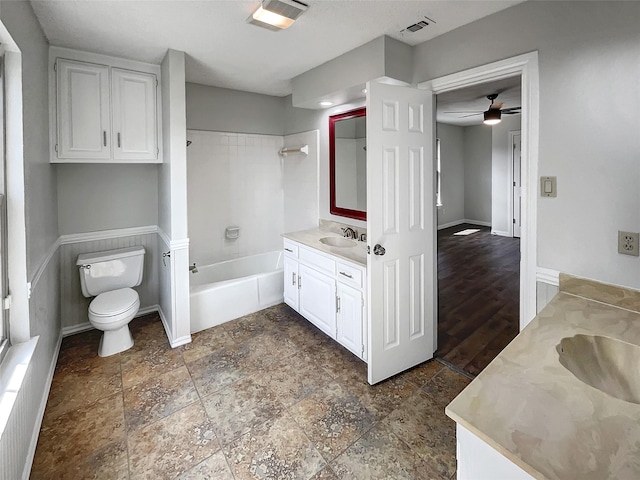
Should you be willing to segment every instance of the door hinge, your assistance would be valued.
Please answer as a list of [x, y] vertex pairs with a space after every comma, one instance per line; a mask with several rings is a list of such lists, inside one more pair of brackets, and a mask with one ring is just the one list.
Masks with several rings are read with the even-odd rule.
[[3, 309], [5, 310], [9, 310], [11, 307], [11, 295], [7, 295], [3, 300]]
[[157, 78], [156, 79], [156, 87], [160, 86], [159, 85], [159, 82]]
[[55, 152], [57, 153], [58, 151], [58, 144], [55, 144], [54, 147]]
[[516, 186], [516, 182], [514, 180], [513, 184], [514, 188]]
[[58, 61], [54, 62], [53, 68], [56, 73], [57, 71], [57, 62]]
[[364, 344], [362, 344], [361, 351], [361, 358], [364, 358]]
[[364, 306], [364, 298], [361, 298], [361, 305], [364, 309], [365, 304]]
[[[340, 297], [336, 295], [336, 313], [339, 313], [340, 311]], [[337, 320], [336, 321], [337, 323]]]
[[516, 224], [516, 219], [513, 219], [513, 224]]

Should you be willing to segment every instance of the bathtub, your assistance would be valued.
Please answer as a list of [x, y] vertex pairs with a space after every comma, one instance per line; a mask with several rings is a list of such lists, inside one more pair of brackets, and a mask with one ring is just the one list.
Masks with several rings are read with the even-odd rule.
[[283, 302], [283, 259], [281, 251], [274, 251], [203, 266], [197, 266], [198, 272], [190, 275], [190, 301], [191, 333], [197, 332]]

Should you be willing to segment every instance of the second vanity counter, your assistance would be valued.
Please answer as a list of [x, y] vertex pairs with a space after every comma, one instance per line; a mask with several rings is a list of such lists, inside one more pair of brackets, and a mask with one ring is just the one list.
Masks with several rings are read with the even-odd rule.
[[[558, 345], [562, 339], [581, 334], [608, 337], [640, 346], [640, 313], [563, 292], [563, 280], [561, 275], [561, 291], [516, 338], [446, 409], [447, 415], [534, 478], [551, 479], [640, 479], [640, 405], [613, 397], [581, 381], [560, 363]], [[569, 277], [567, 281], [585, 290], [586, 281]], [[624, 292], [614, 292], [613, 298], [629, 301]], [[634, 374], [640, 378], [640, 365], [636, 365]], [[586, 290], [596, 291], [597, 287], [586, 285]]]
[[355, 263], [366, 268], [367, 262], [367, 247], [366, 242], [354, 241], [357, 244], [353, 247], [334, 247], [321, 243], [319, 239], [328, 237], [343, 238], [341, 235], [330, 231], [318, 228], [282, 234], [282, 237], [299, 243], [336, 257]]

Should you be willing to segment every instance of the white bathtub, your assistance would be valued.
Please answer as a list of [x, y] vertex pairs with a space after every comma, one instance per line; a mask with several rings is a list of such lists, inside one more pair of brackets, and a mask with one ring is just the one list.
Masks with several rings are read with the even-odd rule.
[[190, 274], [190, 299], [191, 333], [197, 332], [283, 302], [283, 260], [281, 250], [261, 254], [240, 258], [206, 266], [197, 266], [198, 273]]

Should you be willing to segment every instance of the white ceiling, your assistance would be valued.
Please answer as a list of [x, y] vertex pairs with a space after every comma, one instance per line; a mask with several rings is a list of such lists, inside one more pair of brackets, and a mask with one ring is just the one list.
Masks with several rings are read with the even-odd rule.
[[[483, 121], [483, 112], [487, 110], [490, 105], [487, 95], [496, 93], [500, 94], [495, 101], [504, 103], [503, 109], [521, 106], [521, 78], [519, 76], [471, 86], [466, 88], [439, 94], [436, 101], [436, 117], [438, 122], [448, 124], [461, 126], [480, 125]], [[480, 112], [480, 115], [466, 116], [473, 112]], [[460, 112], [458, 113], [444, 113], [446, 112]]]
[[[169, 47], [187, 53], [186, 78], [190, 82], [278, 96], [291, 94], [291, 78], [383, 35], [388, 35], [410, 45], [415, 45], [488, 15], [516, 4], [523, 0], [304, 0], [310, 6], [293, 26], [286, 30], [275, 32], [246, 23], [246, 19], [260, 4], [260, 0], [143, 0], [31, 0], [34, 11], [51, 45], [122, 57], [150, 63], [160, 63]], [[407, 27], [425, 18], [436, 20], [429, 26], [415, 33], [401, 31]]]

